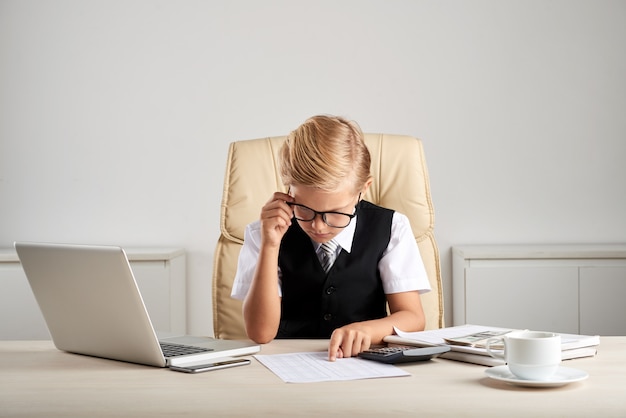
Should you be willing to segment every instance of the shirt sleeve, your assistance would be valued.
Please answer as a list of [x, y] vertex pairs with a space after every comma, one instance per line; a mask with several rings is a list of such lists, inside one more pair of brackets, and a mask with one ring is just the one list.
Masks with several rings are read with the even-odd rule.
[[386, 294], [397, 293], [409, 291], [419, 291], [419, 293], [425, 293], [431, 290], [430, 283], [428, 279], [427, 273], [411, 228], [409, 220], [404, 214], [394, 212], [393, 216], [390, 242], [379, 263], [379, 268], [384, 290]]
[[[258, 220], [246, 226], [244, 233], [244, 242], [239, 255], [237, 269], [231, 292], [231, 297], [240, 300], [244, 300], [251, 286], [258, 261], [260, 252], [261, 236], [261, 226]], [[279, 271], [279, 296], [282, 296], [280, 278], [280, 268]]]

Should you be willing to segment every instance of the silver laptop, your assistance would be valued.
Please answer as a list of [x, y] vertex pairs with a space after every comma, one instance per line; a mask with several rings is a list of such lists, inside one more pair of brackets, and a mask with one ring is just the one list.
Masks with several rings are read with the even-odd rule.
[[253, 354], [260, 350], [260, 346], [250, 341], [226, 340], [184, 335], [159, 339], [153, 327], [124, 250], [120, 247], [16, 242], [14, 245], [37, 302], [41, 310], [54, 343], [58, 349], [69, 352], [135, 363], [161, 367], [197, 364], [223, 358]]

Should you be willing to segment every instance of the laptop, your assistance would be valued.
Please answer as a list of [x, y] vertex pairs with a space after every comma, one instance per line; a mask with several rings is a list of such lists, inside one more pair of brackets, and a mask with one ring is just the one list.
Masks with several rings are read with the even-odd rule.
[[186, 335], [158, 338], [150, 319], [125, 252], [121, 247], [41, 243], [15, 242], [14, 245], [36, 300], [41, 310], [54, 344], [59, 350], [74, 353], [159, 367], [178, 366], [211, 362], [216, 359], [253, 354], [260, 351], [260, 346], [250, 341], [226, 340]]

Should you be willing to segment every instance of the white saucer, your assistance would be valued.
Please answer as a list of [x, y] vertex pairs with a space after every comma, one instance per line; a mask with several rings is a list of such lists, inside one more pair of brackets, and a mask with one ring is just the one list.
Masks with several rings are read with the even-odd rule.
[[564, 367], [559, 367], [556, 373], [549, 380], [530, 380], [522, 379], [512, 374], [507, 365], [488, 368], [485, 370], [485, 374], [490, 378], [501, 381], [520, 386], [537, 387], [556, 387], [565, 385], [570, 383], [584, 380], [588, 377], [588, 373], [584, 371], [572, 368]]

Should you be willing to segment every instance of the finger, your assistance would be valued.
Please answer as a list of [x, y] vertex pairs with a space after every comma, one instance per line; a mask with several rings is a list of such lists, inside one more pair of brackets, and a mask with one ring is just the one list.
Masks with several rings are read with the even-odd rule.
[[266, 202], [266, 204], [270, 204], [272, 202], [278, 201], [287, 202], [291, 202], [295, 199], [290, 195], [285, 193], [279, 192], [274, 192], [270, 199]]
[[353, 346], [353, 355], [355, 356], [359, 353], [366, 350], [370, 347], [371, 343], [371, 339], [369, 335], [365, 334], [366, 335], [360, 335], [358, 341], [355, 341], [354, 345]]
[[351, 350], [351, 354], [352, 356], [356, 356], [360, 351], [361, 347], [361, 339], [359, 338], [355, 338], [352, 343]]
[[341, 351], [341, 359], [344, 355], [343, 351], [341, 348], [341, 341], [342, 343], [341, 333], [333, 332], [330, 341], [328, 351], [328, 357], [329, 361], [335, 361], [338, 357], [340, 349]]
[[337, 358], [342, 358], [344, 357], [343, 352], [341, 348], [340, 346], [337, 352]]
[[275, 195], [278, 200], [281, 200], [287, 202], [293, 202], [294, 200], [293, 196], [290, 195], [285, 193], [280, 192], [276, 192]]
[[271, 221], [275, 222], [278, 226], [287, 226], [291, 224], [291, 218], [290, 214], [279, 208], [265, 208], [261, 213], [260, 217], [262, 221]]
[[358, 341], [356, 341], [356, 336], [354, 332], [348, 332], [344, 337], [341, 346], [342, 352], [343, 350], [343, 355], [347, 358], [351, 357], [357, 354], [359, 345]]
[[261, 220], [276, 220], [280, 225], [285, 226], [289, 226], [292, 222], [293, 212], [291, 208], [283, 202], [273, 202], [266, 205], [262, 208], [260, 216]]
[[371, 337], [368, 335], [367, 335], [363, 342], [362, 341], [360, 352], [368, 350], [371, 346]]
[[288, 201], [281, 199], [271, 199], [262, 207], [261, 212], [263, 213], [267, 212], [271, 212], [275, 210], [279, 210], [285, 213], [288, 218], [293, 218], [293, 208], [285, 202]]

